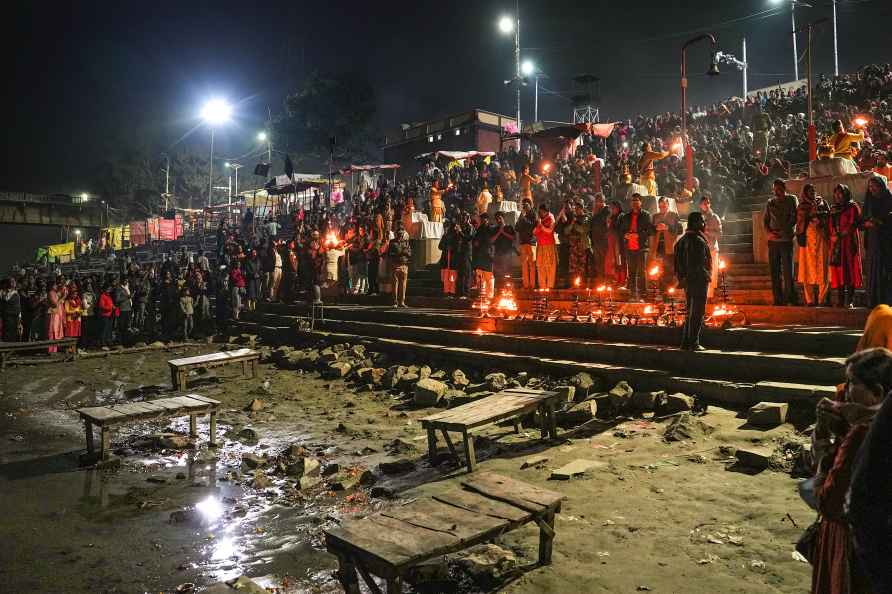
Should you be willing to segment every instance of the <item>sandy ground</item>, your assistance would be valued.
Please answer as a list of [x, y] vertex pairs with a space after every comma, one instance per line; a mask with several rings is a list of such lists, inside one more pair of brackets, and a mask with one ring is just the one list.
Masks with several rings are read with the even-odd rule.
[[[217, 452], [206, 450], [207, 421], [201, 421], [197, 449], [152, 451], [141, 446], [139, 440], [164, 429], [186, 432], [187, 420], [131, 425], [112, 438], [123, 464], [117, 471], [80, 470], [77, 457], [83, 450], [83, 432], [74, 407], [164, 396], [170, 388], [167, 359], [212, 350], [208, 347], [118, 355], [69, 363], [10, 368], [0, 378], [0, 509], [5, 510], [0, 535], [0, 591], [39, 593], [172, 592], [181, 583], [194, 582], [198, 587], [244, 574], [280, 592], [340, 592], [331, 574], [336, 562], [321, 547], [320, 531], [347, 516], [454, 487], [461, 475], [452, 467], [430, 468], [425, 460], [426, 441], [417, 420], [431, 410], [407, 410], [395, 396], [378, 392], [356, 393], [343, 382], [261, 364], [258, 379], [243, 378], [235, 365], [195, 384], [190, 390], [225, 402], [219, 430], [229, 432]], [[788, 425], [767, 432], [741, 429], [744, 421], [733, 412], [713, 408], [701, 419], [716, 431], [695, 441], [667, 443], [662, 437], [667, 421], [630, 420], [618, 425], [593, 423], [550, 442], [541, 442], [535, 429], [517, 433], [494, 426], [477, 445], [482, 469], [501, 473], [566, 494], [562, 512], [557, 518], [553, 565], [532, 569], [493, 589], [513, 593], [565, 592], [758, 593], [806, 593], [811, 567], [792, 558], [793, 544], [814, 516], [797, 496], [795, 479], [774, 470], [751, 474], [729, 470], [727, 447], [771, 447], [795, 431]], [[238, 472], [242, 452], [275, 452], [298, 442], [328, 463], [376, 469], [379, 461], [393, 457], [418, 460], [416, 471], [377, 482], [397, 493], [396, 499], [374, 499], [351, 492], [335, 494], [321, 487], [305, 495], [295, 494], [281, 478], [261, 490]], [[528, 526], [500, 540], [526, 563], [535, 561], [539, 530]], [[550, 470], [578, 458], [601, 462], [588, 476], [561, 482], [549, 480]], [[234, 435], [245, 426], [256, 430], [257, 444], [239, 442]], [[545, 466], [520, 470], [524, 457], [547, 455]], [[250, 414], [241, 411], [254, 397], [264, 400], [264, 410]], [[188, 522], [172, 521], [171, 514], [198, 506]]]

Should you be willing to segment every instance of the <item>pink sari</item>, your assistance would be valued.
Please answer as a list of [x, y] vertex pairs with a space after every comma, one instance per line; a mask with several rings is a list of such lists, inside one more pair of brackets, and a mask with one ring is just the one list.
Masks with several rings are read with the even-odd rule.
[[[61, 339], [65, 337], [64, 327], [65, 317], [63, 299], [55, 289], [51, 289], [48, 293], [48, 327], [47, 336], [49, 340]], [[48, 353], [56, 353], [59, 347], [53, 346], [49, 346]]]

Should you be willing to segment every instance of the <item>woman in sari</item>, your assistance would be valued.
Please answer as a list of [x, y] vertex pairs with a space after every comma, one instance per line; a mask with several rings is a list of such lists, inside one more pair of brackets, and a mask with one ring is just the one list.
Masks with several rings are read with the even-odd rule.
[[609, 203], [610, 210], [607, 221], [607, 251], [605, 265], [605, 278], [616, 287], [624, 285], [626, 281], [625, 264], [623, 258], [623, 252], [622, 248], [623, 244], [622, 232], [620, 228], [620, 223], [623, 214], [622, 207], [619, 201], [614, 200]]
[[[816, 195], [815, 188], [812, 184], [805, 184], [797, 210], [796, 233], [798, 244], [798, 280], [803, 286], [806, 306], [823, 305], [828, 296], [829, 284], [828, 256], [829, 250], [829, 223], [830, 207], [824, 199]], [[817, 300], [815, 300], [815, 288], [817, 292]]]
[[66, 337], [73, 337], [80, 338], [82, 334], [81, 321], [84, 309], [82, 300], [76, 285], [71, 284], [67, 295], [64, 301], [65, 319], [65, 323], [64, 332]]
[[838, 184], [834, 190], [834, 204], [830, 219], [830, 274], [831, 286], [839, 292], [838, 306], [853, 308], [853, 304], [855, 289], [862, 287], [862, 268], [860, 248], [860, 229], [862, 222], [861, 209], [852, 198], [850, 189], [846, 185]]
[[[65, 337], [65, 318], [64, 301], [66, 296], [64, 287], [60, 280], [52, 286], [48, 292], [47, 299], [48, 308], [47, 315], [47, 340], [57, 340]], [[54, 353], [58, 351], [57, 346], [51, 346], [47, 348], [49, 353]]]
[[864, 203], [863, 225], [866, 230], [865, 245], [868, 255], [867, 295], [869, 307], [874, 307], [882, 303], [888, 304], [892, 303], [892, 194], [880, 177], [873, 177], [868, 182], [868, 188]]

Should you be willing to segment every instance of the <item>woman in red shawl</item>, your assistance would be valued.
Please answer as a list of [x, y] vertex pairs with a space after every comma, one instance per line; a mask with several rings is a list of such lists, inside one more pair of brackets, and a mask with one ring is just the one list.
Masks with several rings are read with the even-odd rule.
[[844, 401], [824, 399], [817, 405], [818, 425], [831, 432], [836, 439], [820, 460], [816, 482], [817, 507], [821, 515], [812, 556], [813, 570], [811, 594], [869, 594], [871, 590], [864, 574], [858, 567], [854, 551], [854, 545], [845, 508], [858, 451], [867, 433], [878, 406], [892, 386], [892, 352], [884, 348], [873, 348], [853, 354], [846, 362], [847, 380]]
[[852, 198], [850, 189], [846, 185], [840, 184], [833, 190], [834, 203], [830, 220], [830, 273], [831, 287], [839, 291], [839, 307], [853, 307], [855, 289], [862, 287], [862, 269], [860, 228], [862, 223], [861, 208]]
[[68, 294], [64, 301], [65, 317], [65, 327], [64, 329], [66, 337], [81, 337], [81, 319], [83, 312], [83, 304], [76, 285], [71, 283]]

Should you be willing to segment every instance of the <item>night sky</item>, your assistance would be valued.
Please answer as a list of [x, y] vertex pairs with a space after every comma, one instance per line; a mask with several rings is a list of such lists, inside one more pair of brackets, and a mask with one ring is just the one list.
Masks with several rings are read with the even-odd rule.
[[[381, 133], [411, 122], [478, 107], [513, 115], [513, 97], [502, 84], [513, 72], [513, 42], [496, 29], [499, 16], [513, 11], [513, 2], [460, 1], [448, 2], [215, 2], [179, 3], [93, 2], [43, 3], [18, 1], [4, 17], [5, 55], [14, 56], [4, 89], [8, 119], [4, 135], [5, 169], [0, 189], [89, 193], [87, 172], [121, 146], [173, 146], [178, 140], [206, 151], [208, 129], [198, 127], [197, 113], [206, 98], [222, 95], [237, 104], [237, 119], [218, 132], [218, 156], [231, 156], [248, 151], [269, 107], [280, 112], [284, 96], [310, 71], [365, 71], [376, 87]], [[572, 95], [571, 75], [590, 72], [602, 78], [602, 120], [678, 108], [678, 51], [685, 38], [707, 29], [717, 34], [721, 48], [739, 56], [742, 35], [748, 38], [751, 89], [793, 78], [789, 3], [780, 15], [770, 0], [623, 2], [526, 1], [520, 2], [523, 57], [533, 59], [550, 78], [541, 80], [540, 119], [569, 120], [572, 105], [565, 99], [546, 90]], [[842, 2], [840, 6], [840, 68], [845, 72], [872, 61], [892, 62], [892, 1]], [[709, 61], [706, 44], [690, 52], [691, 102], [713, 101], [741, 92], [741, 74], [727, 66], [718, 80], [702, 77]], [[832, 71], [832, 31], [829, 24], [816, 37], [816, 73]], [[816, 8], [796, 10], [800, 24], [830, 14], [829, 2], [814, 2]], [[532, 118], [532, 86], [523, 92], [524, 119]]]

